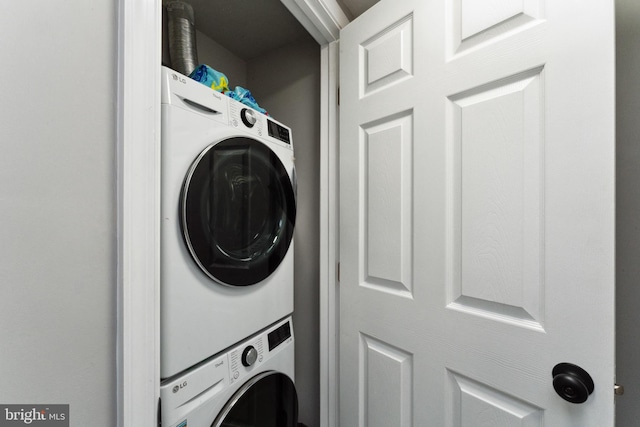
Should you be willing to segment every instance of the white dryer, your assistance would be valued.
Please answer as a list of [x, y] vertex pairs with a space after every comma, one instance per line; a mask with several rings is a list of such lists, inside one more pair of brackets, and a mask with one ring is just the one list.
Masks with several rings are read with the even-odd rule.
[[162, 67], [161, 223], [161, 378], [172, 377], [292, 313], [293, 309], [293, 233], [296, 215], [296, 189], [291, 129], [169, 68]]
[[294, 342], [291, 319], [289, 318], [253, 336], [229, 351], [211, 358], [180, 377], [161, 382], [161, 426], [166, 427], [218, 427], [241, 426], [264, 427], [296, 427], [298, 415], [298, 400], [294, 382]]

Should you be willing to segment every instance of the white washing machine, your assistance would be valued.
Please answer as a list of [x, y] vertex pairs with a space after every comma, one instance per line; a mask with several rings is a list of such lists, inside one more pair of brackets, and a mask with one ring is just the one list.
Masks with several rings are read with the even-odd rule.
[[264, 427], [297, 427], [298, 407], [297, 394], [294, 383], [294, 341], [291, 319], [289, 318], [253, 336], [225, 353], [213, 357], [179, 377], [161, 383], [161, 426], [166, 427], [235, 427], [239, 426]]
[[161, 229], [161, 379], [177, 375], [205, 359], [228, 348], [269, 325], [289, 315], [293, 310], [293, 233], [296, 215], [296, 190], [292, 135], [290, 128], [175, 71], [162, 66]]

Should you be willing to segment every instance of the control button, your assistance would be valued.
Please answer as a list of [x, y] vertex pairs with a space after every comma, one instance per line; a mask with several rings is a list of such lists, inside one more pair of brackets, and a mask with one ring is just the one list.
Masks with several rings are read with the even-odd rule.
[[241, 360], [243, 365], [246, 367], [248, 367], [252, 365], [256, 362], [258, 355], [258, 353], [254, 346], [248, 346], [243, 351]]
[[252, 110], [250, 110], [246, 108], [245, 108], [241, 110], [241, 118], [243, 122], [247, 127], [252, 128], [255, 124], [257, 121], [256, 113]]
[[235, 379], [238, 379], [239, 377], [239, 372], [237, 371], [235, 371], [233, 375], [234, 380]]

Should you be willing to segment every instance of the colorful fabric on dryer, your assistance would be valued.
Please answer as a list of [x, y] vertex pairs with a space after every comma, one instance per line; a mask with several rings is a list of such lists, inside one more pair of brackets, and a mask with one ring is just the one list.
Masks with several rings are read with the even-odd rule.
[[191, 78], [211, 88], [216, 91], [221, 92], [225, 92], [229, 90], [228, 83], [228, 78], [222, 73], [215, 70], [207, 65], [200, 65], [188, 76]]
[[225, 96], [226, 95], [254, 109], [263, 114], [268, 115], [267, 111], [259, 106], [257, 102], [249, 90], [239, 86], [236, 86], [234, 91], [225, 92]]

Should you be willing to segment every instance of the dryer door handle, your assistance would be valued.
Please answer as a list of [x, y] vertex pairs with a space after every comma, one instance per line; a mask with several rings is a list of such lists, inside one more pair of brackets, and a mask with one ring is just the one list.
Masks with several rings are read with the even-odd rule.
[[213, 114], [217, 115], [222, 113], [218, 111], [191, 100], [186, 98], [180, 97], [181, 100], [186, 104], [191, 107], [199, 110], [206, 113]]

